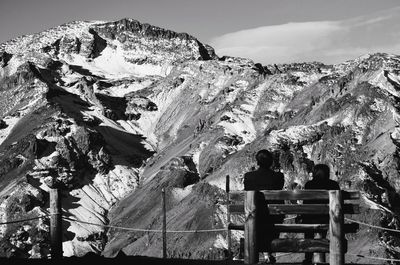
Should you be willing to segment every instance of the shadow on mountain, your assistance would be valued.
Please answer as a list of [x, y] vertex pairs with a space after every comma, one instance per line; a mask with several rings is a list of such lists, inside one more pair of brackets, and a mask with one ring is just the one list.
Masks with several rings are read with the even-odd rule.
[[88, 111], [91, 105], [85, 101], [80, 98], [79, 96], [66, 91], [60, 88], [52, 86], [54, 87], [49, 87], [49, 90], [46, 95], [47, 100], [52, 103], [56, 103], [61, 109], [64, 112], [69, 116], [75, 119], [79, 126], [84, 122], [82, 111]]
[[[106, 144], [106, 148], [113, 157], [113, 163], [116, 165], [120, 165], [138, 167], [142, 165], [143, 161], [154, 154], [154, 152], [147, 149], [144, 145], [145, 138], [141, 135], [128, 133], [109, 126], [95, 126], [94, 129], [100, 133], [104, 137]], [[47, 98], [50, 102], [55, 103], [70, 117], [74, 119], [80, 125], [88, 126], [87, 122], [84, 118], [82, 112], [89, 111], [90, 104], [83, 100], [77, 95], [68, 92], [60, 88], [52, 86], [47, 94]], [[107, 109], [112, 109], [115, 114], [116, 118], [123, 118], [121, 116], [125, 116], [124, 112], [126, 107], [126, 103], [125, 99], [120, 99], [113, 97], [102, 95], [95, 95], [99, 96], [99, 100], [104, 104]]]
[[143, 143], [145, 139], [142, 135], [132, 134], [125, 132], [109, 126], [99, 126], [95, 129], [100, 133], [101, 133], [105, 140], [107, 149], [113, 158], [113, 163], [116, 165], [122, 165], [127, 166], [140, 167], [145, 160], [154, 154], [154, 152], [149, 150], [145, 147]]
[[127, 115], [125, 113], [127, 106], [127, 102], [126, 98], [116, 97], [114, 97], [98, 93], [95, 93], [96, 97], [101, 103], [105, 108], [105, 112], [104, 115], [108, 118], [114, 120], [125, 120], [127, 119]]
[[100, 79], [104, 79], [103, 77], [93, 74], [91, 71], [78, 65], [71, 65], [73, 64], [69, 65], [69, 68], [74, 71], [84, 76], [89, 76]]
[[[68, 209], [68, 210], [77, 208], [82, 206], [78, 203], [80, 199], [72, 196], [70, 196], [67, 194], [63, 194], [62, 197], [62, 205], [64, 209]], [[73, 240], [76, 235], [75, 233], [71, 232], [68, 230], [71, 226], [70, 222], [64, 219], [62, 220], [63, 236], [63, 242]], [[70, 218], [75, 218], [75, 216], [74, 216], [67, 211], [63, 211], [63, 217]]]

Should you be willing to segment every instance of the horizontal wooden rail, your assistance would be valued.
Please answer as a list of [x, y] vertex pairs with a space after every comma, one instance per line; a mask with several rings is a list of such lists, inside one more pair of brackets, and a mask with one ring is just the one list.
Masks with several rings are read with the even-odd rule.
[[[329, 190], [296, 190], [292, 191], [280, 190], [265, 190], [261, 192], [263, 192], [265, 196], [266, 200], [329, 200]], [[360, 199], [360, 195], [359, 191], [342, 191], [344, 200], [356, 200]], [[245, 191], [230, 191], [230, 197], [232, 201], [244, 201], [244, 195]]]
[[[325, 204], [292, 204], [294, 205], [286, 204], [269, 204], [268, 207], [271, 215], [290, 214], [329, 214], [329, 205]], [[343, 208], [344, 214], [357, 214], [360, 212], [359, 205], [351, 204], [344, 204]], [[232, 204], [227, 206], [231, 214], [244, 214], [244, 204]]]
[[[305, 233], [303, 232], [321, 232], [326, 231], [330, 228], [328, 224], [275, 224], [275, 231], [278, 232]], [[350, 223], [348, 224], [344, 224], [344, 229], [345, 233], [356, 233], [359, 228], [359, 225], [354, 223]], [[228, 229], [233, 230], [239, 230], [243, 231], [244, 229], [244, 224], [235, 224], [231, 223], [229, 224], [228, 225]]]
[[286, 239], [276, 239], [272, 240], [271, 244], [271, 248], [272, 252], [280, 252], [301, 253], [307, 252], [322, 253], [329, 253], [329, 240], [325, 239], [299, 239], [293, 238], [295, 239], [284, 238]]

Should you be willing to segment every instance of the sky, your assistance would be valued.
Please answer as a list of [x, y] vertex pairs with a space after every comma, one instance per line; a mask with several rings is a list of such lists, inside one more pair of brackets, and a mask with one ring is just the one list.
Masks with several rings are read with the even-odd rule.
[[335, 63], [355, 58], [363, 54], [380, 51], [400, 54], [399, 38], [400, 30], [400, 0], [394, 0], [201, 0], [48, 0], [0, 0], [0, 43], [24, 34], [30, 34], [74, 20], [115, 20], [126, 17], [180, 32], [186, 32], [196, 37], [202, 42], [210, 44], [215, 48], [218, 55], [229, 55], [249, 58], [262, 63], [281, 63], [297, 61], [320, 61], [326, 63]]

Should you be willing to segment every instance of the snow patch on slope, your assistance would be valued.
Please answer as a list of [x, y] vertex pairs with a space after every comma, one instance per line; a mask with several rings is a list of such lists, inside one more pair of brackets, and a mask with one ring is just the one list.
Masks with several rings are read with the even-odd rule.
[[200, 142], [197, 148], [193, 150], [192, 157], [192, 159], [194, 163], [196, 166], [197, 172], [200, 172], [199, 163], [200, 165], [200, 156], [202, 152], [207, 145], [207, 143], [205, 142]]
[[173, 188], [171, 191], [173, 198], [178, 201], [182, 201], [184, 198], [190, 194], [194, 185], [190, 185], [184, 188]]
[[[382, 71], [378, 71], [380, 72], [374, 76], [376, 77], [371, 78], [369, 82], [371, 84], [378, 87], [392, 95], [396, 97], [400, 97], [400, 94], [393, 86], [384, 75], [384, 72]], [[388, 75], [388, 79], [389, 78], [392, 80], [400, 85], [400, 78], [392, 73], [389, 73]]]
[[122, 84], [117, 86], [113, 86], [108, 88], [103, 88], [99, 89], [98, 85], [96, 84], [93, 85], [95, 93], [101, 93], [116, 97], [123, 97], [127, 94], [133, 92], [138, 91], [147, 87], [153, 83], [153, 81], [151, 80], [144, 80], [141, 82], [131, 82], [128, 84]]
[[8, 116], [3, 119], [8, 126], [5, 128], [0, 130], [0, 145], [1, 145], [10, 133], [11, 131], [18, 122], [23, 117], [18, 117]]
[[[257, 132], [253, 122], [254, 113], [261, 97], [262, 93], [269, 84], [270, 83], [264, 83], [249, 91], [245, 95], [245, 102], [238, 106], [236, 106], [230, 111], [226, 112], [223, 114], [235, 120], [235, 122], [225, 121], [220, 121], [217, 125], [224, 128], [225, 134], [232, 135], [237, 135], [243, 138], [244, 143], [238, 146], [238, 151], [242, 148], [247, 144], [253, 141], [256, 137]], [[239, 82], [240, 86], [248, 85], [248, 81], [244, 82]]]
[[70, 54], [64, 57], [64, 59], [68, 64], [79, 65], [97, 75], [110, 79], [118, 78], [119, 79], [126, 78], [132, 76], [140, 77], [156, 75], [161, 76], [166, 76], [172, 68], [164, 65], [158, 65], [146, 63], [140, 64], [135, 64], [128, 62], [126, 55], [127, 52], [123, 49], [121, 43], [115, 40], [107, 40], [109, 45], [102, 51], [100, 55], [94, 59], [89, 59], [79, 54]]

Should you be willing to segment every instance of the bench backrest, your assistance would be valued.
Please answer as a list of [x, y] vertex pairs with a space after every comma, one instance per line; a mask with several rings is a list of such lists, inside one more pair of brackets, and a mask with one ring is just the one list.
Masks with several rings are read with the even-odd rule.
[[[329, 201], [329, 190], [296, 190], [292, 191], [278, 190], [264, 190], [263, 193], [266, 200], [284, 200], [288, 201], [301, 200], [305, 201], [310, 200], [324, 200]], [[329, 203], [324, 204], [268, 204], [270, 214], [274, 215], [283, 214], [329, 214]], [[244, 199], [245, 191], [233, 191], [229, 193], [231, 203], [229, 203], [228, 207], [230, 214], [244, 214]], [[352, 203], [343, 203], [343, 210], [345, 214], [359, 214], [359, 205]], [[352, 200], [353, 201], [359, 199], [360, 195], [358, 191], [342, 191], [342, 197], [344, 201]]]

